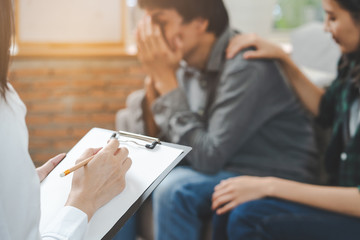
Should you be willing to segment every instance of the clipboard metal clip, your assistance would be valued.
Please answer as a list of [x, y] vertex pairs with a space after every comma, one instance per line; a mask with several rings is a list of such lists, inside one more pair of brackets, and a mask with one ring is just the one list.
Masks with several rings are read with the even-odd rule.
[[[160, 140], [157, 138], [155, 138], [138, 134], [128, 132], [124, 131], [117, 131], [117, 135], [118, 133], [121, 137], [122, 136], [135, 139], [142, 140], [142, 141], [149, 142], [149, 144], [145, 144], [145, 147], [149, 149], [153, 149], [157, 146], [155, 145], [161, 144]], [[139, 142], [129, 140], [125, 140], [125, 141], [132, 142], [138, 145], [144, 146], [144, 145], [137, 143]]]

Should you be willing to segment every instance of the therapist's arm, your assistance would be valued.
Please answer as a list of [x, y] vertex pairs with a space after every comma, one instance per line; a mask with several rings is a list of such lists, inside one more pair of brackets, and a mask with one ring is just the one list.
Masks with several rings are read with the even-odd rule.
[[[81, 210], [87, 214], [89, 219], [89, 221], [97, 209], [98, 209], [120, 193], [125, 187], [125, 175], [132, 163], [130, 158], [128, 158], [128, 151], [125, 147], [119, 148], [119, 143], [116, 139], [111, 139], [108, 144], [108, 145], [95, 154], [94, 158], [85, 166], [75, 171], [73, 177], [71, 190], [66, 205], [75, 207]], [[84, 154], [83, 160], [84, 159], [94, 154], [91, 150]]]
[[119, 148], [119, 143], [116, 139], [111, 139], [108, 144], [102, 149], [89, 149], [76, 161], [79, 162], [89, 157], [94, 155], [94, 158], [85, 166], [75, 171], [73, 177], [71, 190], [66, 205], [46, 228], [41, 234], [42, 239], [56, 240], [75, 239], [82, 239], [86, 231], [87, 223], [98, 209], [119, 194], [125, 187], [125, 175], [132, 163], [130, 158], [128, 158], [128, 150], [125, 148]]

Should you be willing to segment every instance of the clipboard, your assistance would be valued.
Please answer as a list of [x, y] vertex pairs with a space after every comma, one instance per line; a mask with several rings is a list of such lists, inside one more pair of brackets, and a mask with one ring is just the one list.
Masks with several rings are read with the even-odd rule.
[[[121, 146], [127, 147], [129, 151], [129, 155], [132, 159], [133, 163], [130, 169], [126, 175], [126, 186], [123, 192], [121, 193], [96, 212], [90, 221], [84, 239], [90, 240], [100, 239], [111, 240], [126, 222], [140, 207], [145, 200], [149, 197], [152, 192], [179, 162], [191, 151], [191, 147], [162, 142], [158, 139], [136, 134], [125, 132], [118, 132], [118, 138]], [[97, 147], [104, 146], [109, 138], [115, 131], [98, 128], [93, 128], [70, 150], [66, 157], [44, 180], [41, 184], [41, 208], [40, 231], [44, 228], [64, 205], [66, 201], [71, 188], [72, 173], [62, 179], [58, 174], [74, 165], [76, 160], [86, 148]], [[151, 148], [148, 146], [155, 145]]]

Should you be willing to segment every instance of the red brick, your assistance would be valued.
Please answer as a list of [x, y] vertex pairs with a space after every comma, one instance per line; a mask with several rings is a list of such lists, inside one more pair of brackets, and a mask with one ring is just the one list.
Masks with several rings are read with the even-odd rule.
[[71, 86], [74, 87], [82, 87], [86, 88], [97, 87], [103, 87], [105, 85], [104, 82], [100, 81], [97, 79], [81, 79], [77, 80], [71, 81]]
[[34, 129], [30, 128], [29, 131], [30, 134], [35, 137], [41, 137], [49, 139], [56, 139], [62, 137], [67, 137], [71, 136], [70, 134], [71, 130], [69, 129], [61, 129], [55, 128], [57, 129], [45, 128], [36, 128]]
[[59, 151], [63, 151], [67, 152], [71, 150], [70, 149], [78, 142], [78, 139], [63, 139], [65, 140], [61, 140], [55, 141], [53, 147]]
[[51, 96], [51, 92], [47, 91], [36, 91], [36, 92], [29, 90], [22, 90], [15, 87], [17, 90], [21, 98], [26, 104], [27, 100], [28, 102], [37, 101], [44, 101], [50, 98]]
[[77, 102], [73, 104], [72, 109], [74, 111], [78, 112], [83, 111], [90, 112], [103, 110], [105, 108], [105, 104], [102, 102]]
[[69, 115], [58, 115], [53, 118], [52, 122], [55, 124], [71, 124], [69, 125], [78, 124], [82, 124], [89, 121], [90, 117], [90, 114], [73, 114]]
[[73, 139], [77, 139], [80, 140], [91, 128], [96, 127], [95, 124], [94, 126], [85, 128], [78, 128], [72, 129], [72, 133], [71, 136], [75, 138]]
[[29, 149], [30, 151], [34, 150], [38, 150], [45, 149], [49, 147], [49, 141], [47, 141], [44, 139], [37, 139], [31, 138], [31, 140], [29, 142]]
[[28, 111], [31, 112], [35, 112], [42, 113], [47, 112], [45, 113], [63, 112], [66, 108], [66, 104], [65, 104], [62, 102], [48, 102], [44, 101], [40, 102], [41, 101], [34, 103], [33, 103], [28, 106]]
[[90, 120], [92, 121], [90, 122], [100, 123], [104, 124], [105, 123], [109, 123], [111, 124], [115, 122], [115, 114], [113, 113], [101, 113], [97, 114], [94, 114], [92, 115]]
[[[27, 122], [29, 130], [31, 155], [36, 163], [42, 163], [59, 153], [67, 151], [88, 132], [91, 128], [96, 127], [114, 129], [115, 112], [125, 106], [126, 97], [134, 90], [143, 88], [143, 80], [145, 75], [138, 63], [132, 59], [122, 62], [117, 59], [110, 58], [88, 59], [68, 59], [79, 64], [72, 66], [62, 60], [50, 59], [29, 59], [17, 66], [17, 59], [14, 60], [10, 76], [15, 87], [28, 108]], [[49, 65], [51, 68], [39, 67], [40, 61], [44, 61], [44, 66]]]
[[36, 115], [30, 114], [32, 115], [27, 115], [26, 119], [26, 123], [29, 125], [45, 125], [52, 121], [52, 117], [48, 115]]
[[41, 76], [48, 75], [52, 73], [52, 70], [50, 69], [43, 68], [39, 69], [37, 68], [35, 69], [12, 69], [10, 76], [13, 78], [17, 78], [33, 76]]

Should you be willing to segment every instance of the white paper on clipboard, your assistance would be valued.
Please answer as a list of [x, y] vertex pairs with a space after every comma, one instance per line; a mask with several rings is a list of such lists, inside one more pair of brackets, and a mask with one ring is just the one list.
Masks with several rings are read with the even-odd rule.
[[[132, 165], [126, 176], [126, 189], [121, 193], [96, 212], [89, 223], [89, 227], [84, 239], [91, 240], [96, 240], [100, 239], [105, 235], [133, 204], [164, 171], [184, 152], [182, 149], [166, 146], [162, 144], [157, 146], [153, 149], [148, 149], [130, 142], [120, 142], [121, 146], [127, 147], [129, 151], [129, 156], [132, 160]], [[55, 217], [57, 213], [65, 204], [71, 188], [72, 173], [65, 177], [59, 177], [60, 173], [74, 165], [77, 158], [88, 148], [104, 147], [114, 131], [97, 128], [93, 128], [73, 147], [66, 157], [47, 177], [41, 184], [41, 209], [40, 232], [45, 228], [47, 224]]]

